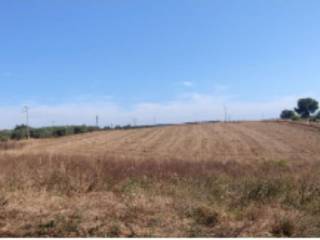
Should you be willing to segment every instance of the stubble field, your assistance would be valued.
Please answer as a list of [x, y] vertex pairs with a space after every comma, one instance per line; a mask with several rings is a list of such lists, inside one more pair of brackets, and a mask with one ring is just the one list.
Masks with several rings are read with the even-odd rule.
[[128, 130], [123, 130], [104, 132], [99, 132], [77, 136], [73, 136], [57, 139], [37, 140], [33, 140], [16, 153], [41, 153], [75, 155], [74, 154], [92, 157], [111, 155], [116, 159], [145, 160], [149, 159], [162, 160], [216, 161], [236, 161], [243, 162], [272, 159], [281, 160], [315, 160], [320, 158], [320, 136], [316, 126], [300, 125], [284, 122], [244, 122], [240, 123], [227, 123], [182, 125], [163, 127]]

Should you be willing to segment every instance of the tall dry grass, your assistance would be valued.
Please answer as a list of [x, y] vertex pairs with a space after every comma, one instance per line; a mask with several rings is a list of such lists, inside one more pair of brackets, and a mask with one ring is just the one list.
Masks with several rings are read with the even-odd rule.
[[184, 161], [175, 160], [169, 161], [157, 161], [150, 159], [142, 161], [118, 160], [108, 156], [92, 158], [82, 156], [50, 155], [36, 155], [28, 154], [22, 155], [2, 154], [0, 158], [0, 236], [197, 236], [231, 237], [242, 236], [320, 236], [320, 174], [319, 176], [320, 164], [316, 162], [306, 162], [268, 161], [250, 164], [236, 162]]
[[0, 150], [4, 150], [19, 149], [23, 148], [26, 144], [26, 142], [18, 141], [12, 141], [8, 140], [10, 141], [0, 141]]

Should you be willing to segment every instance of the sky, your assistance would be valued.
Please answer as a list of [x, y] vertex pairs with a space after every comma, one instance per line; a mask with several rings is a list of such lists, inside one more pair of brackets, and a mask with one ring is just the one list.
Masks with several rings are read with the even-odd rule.
[[224, 119], [224, 106], [232, 120], [246, 120], [276, 118], [283, 108], [293, 108], [298, 97], [309, 97], [320, 98], [320, 0], [119, 0], [27, 0], [0, 0], [0, 128], [11, 128], [26, 121], [22, 106], [28, 105], [30, 109], [30, 126], [41, 126], [67, 124], [95, 124], [95, 116], [99, 115], [101, 125], [137, 123], [143, 124]]

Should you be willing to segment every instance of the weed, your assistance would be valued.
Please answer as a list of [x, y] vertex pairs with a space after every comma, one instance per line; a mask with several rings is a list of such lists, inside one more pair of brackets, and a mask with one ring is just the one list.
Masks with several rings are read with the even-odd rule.
[[4, 207], [8, 204], [8, 200], [4, 195], [0, 194], [0, 208]]
[[198, 224], [203, 225], [207, 227], [214, 227], [219, 221], [219, 215], [217, 212], [210, 208], [206, 207], [198, 207], [196, 208], [191, 210], [191, 216], [195, 221]]
[[292, 237], [295, 231], [296, 227], [290, 219], [285, 217], [286, 218], [282, 218], [274, 224], [271, 231], [274, 236], [279, 237]]
[[[270, 233], [276, 236], [294, 236], [306, 234], [319, 237], [320, 229], [319, 219], [320, 214], [319, 163], [303, 162], [303, 169], [300, 163], [289, 163], [281, 161], [251, 165], [237, 162], [183, 161], [174, 160], [161, 162], [145, 160], [137, 161], [123, 160], [119, 161], [109, 157], [94, 159], [83, 156], [47, 155], [4, 155], [0, 155], [0, 226], [7, 226], [18, 236], [81, 236], [94, 235], [116, 237], [124, 235], [143, 236], [150, 232], [158, 237], [163, 233], [173, 236], [191, 236], [195, 237], [206, 236], [257, 236], [262, 233]], [[44, 195], [59, 197], [61, 212], [57, 213], [57, 208], [44, 217], [45, 221], [40, 224], [33, 218], [36, 206], [29, 207], [30, 202], [20, 201], [21, 194], [31, 193], [32, 197], [41, 192]], [[311, 224], [288, 217], [279, 219], [274, 225], [268, 210], [290, 213], [298, 212], [297, 216], [304, 216]], [[97, 220], [92, 219], [93, 214], [101, 216], [101, 223], [97, 226]], [[55, 206], [55, 200], [49, 204], [44, 200], [44, 206]], [[115, 221], [109, 225], [105, 221], [111, 218]], [[22, 209], [17, 202], [25, 205], [26, 209]], [[6, 207], [8, 203], [13, 203], [10, 209]], [[0, 229], [0, 235], [9, 234], [4, 232]], [[260, 212], [261, 206], [267, 207]]]
[[54, 220], [51, 220], [47, 222], [39, 225], [39, 228], [50, 229], [48, 228], [53, 228], [57, 225], [56, 224]]
[[198, 225], [192, 225], [187, 231], [188, 235], [187, 233], [188, 237], [193, 238], [197, 238], [202, 237], [203, 233], [201, 232], [203, 232], [202, 228]]
[[110, 228], [107, 235], [109, 237], [119, 237], [121, 233], [120, 227], [116, 224], [113, 224]]
[[265, 203], [282, 195], [286, 195], [288, 188], [286, 179], [270, 179], [264, 178], [266, 179], [261, 179], [253, 177], [249, 177], [239, 182], [234, 186], [235, 190], [235, 194], [238, 195], [235, 199], [238, 200], [233, 204], [237, 204], [239, 206], [246, 206], [252, 202], [256, 202]]

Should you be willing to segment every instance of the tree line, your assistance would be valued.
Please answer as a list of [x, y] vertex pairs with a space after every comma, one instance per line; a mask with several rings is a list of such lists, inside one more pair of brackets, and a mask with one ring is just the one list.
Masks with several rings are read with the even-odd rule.
[[286, 119], [297, 120], [301, 119], [315, 121], [320, 120], [320, 111], [318, 111], [319, 107], [319, 105], [318, 101], [312, 98], [303, 98], [298, 100], [297, 105], [293, 110], [290, 110], [286, 109], [281, 112], [280, 117], [282, 119]]
[[21, 125], [17, 125], [14, 129], [10, 130], [4, 130], [0, 131], [0, 141], [14, 140], [18, 140], [27, 139], [28, 137], [36, 139], [61, 137], [71, 135], [91, 132], [98, 131], [113, 130], [111, 129], [119, 130], [123, 130], [141, 128], [154, 127], [159, 126], [163, 126], [166, 124], [148, 125], [140, 125], [134, 126], [129, 124], [121, 126], [122, 125], [117, 125], [113, 127], [107, 126], [101, 128], [96, 126], [78, 125], [58, 126], [46, 127], [34, 128], [23, 124]]
[[29, 127], [26, 125], [22, 124], [15, 127], [14, 129], [10, 130], [6, 130], [0, 131], [0, 140], [2, 141], [11, 140], [9, 139], [16, 140], [27, 139], [28, 137], [38, 139], [38, 138], [42, 138], [59, 137], [70, 135], [91, 132], [101, 130], [99, 127], [82, 125], [62, 126], [47, 127], [35, 128]]

